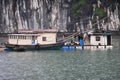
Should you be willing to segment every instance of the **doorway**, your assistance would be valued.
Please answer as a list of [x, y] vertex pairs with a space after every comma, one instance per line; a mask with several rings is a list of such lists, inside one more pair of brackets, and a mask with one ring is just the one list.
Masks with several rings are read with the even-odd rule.
[[107, 38], [107, 45], [111, 45], [111, 35], [108, 35]]

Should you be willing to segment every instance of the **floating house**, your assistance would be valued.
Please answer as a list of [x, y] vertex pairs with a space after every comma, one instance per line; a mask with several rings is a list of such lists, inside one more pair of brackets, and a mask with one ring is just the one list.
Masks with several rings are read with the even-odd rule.
[[107, 45], [105, 46], [110, 45], [111, 45], [111, 40], [112, 38], [110, 33], [94, 33], [90, 34], [90, 45]]
[[20, 32], [16, 34], [9, 34], [8, 37], [8, 43], [6, 45], [7, 48], [13, 50], [21, 50], [19, 51], [24, 50], [37, 50], [35, 49], [39, 50], [46, 49], [44, 50], [51, 49], [59, 49], [63, 46], [64, 42], [58, 42], [57, 39], [57, 31], [55, 30], [33, 30], [35, 31], [31, 30], [20, 30], [22, 31], [18, 31]]
[[[97, 49], [109, 49], [113, 48], [112, 43], [112, 37], [110, 32], [106, 32], [102, 31], [104, 32], [98, 31], [96, 32], [88, 33], [83, 35], [83, 39], [82, 37], [79, 42], [80, 44], [80, 45], [75, 47], [78, 49], [94, 49], [92, 50]], [[81, 45], [82, 44], [84, 45]]]
[[98, 31], [94, 31], [82, 34], [77, 34], [78, 38], [78, 41], [75, 41], [73, 46], [73, 42], [72, 45], [70, 43], [65, 45], [63, 48], [66, 49], [71, 49], [72, 46], [72, 49], [90, 49], [95, 50], [104, 49], [102, 50], [107, 49], [112, 49], [113, 48], [112, 43], [112, 37], [110, 32], [108, 32], [97, 30]]

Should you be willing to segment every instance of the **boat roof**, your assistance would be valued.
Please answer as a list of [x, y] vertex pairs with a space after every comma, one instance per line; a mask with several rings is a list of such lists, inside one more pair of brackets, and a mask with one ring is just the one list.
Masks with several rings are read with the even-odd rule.
[[106, 36], [104, 35], [108, 36], [106, 35], [111, 35], [111, 33], [93, 33], [89, 35], [101, 35]]
[[111, 35], [111, 32], [109, 31], [100, 30], [96, 30], [92, 32], [91, 31], [90, 35], [105, 35], [103, 36], [107, 35]]
[[10, 35], [19, 36], [40, 36], [40, 34], [8, 34], [10, 37]]
[[20, 29], [19, 28], [18, 33], [57, 33], [59, 31], [55, 29], [42, 29], [32, 30], [24, 29]]

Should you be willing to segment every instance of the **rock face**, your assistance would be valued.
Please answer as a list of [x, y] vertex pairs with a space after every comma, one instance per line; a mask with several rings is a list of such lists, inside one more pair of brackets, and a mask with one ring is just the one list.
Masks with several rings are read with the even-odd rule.
[[[17, 32], [19, 28], [20, 29], [35, 29], [33, 30], [40, 29], [57, 29], [61, 31], [66, 31], [70, 32], [83, 31], [87, 30], [96, 26], [98, 26], [99, 29], [102, 24], [102, 28], [112, 30], [116, 30], [120, 29], [120, 25], [119, 24], [120, 22], [118, 14], [120, 5], [119, 7], [120, 2], [117, 0], [76, 0], [0, 0], [0, 33], [10, 33]], [[107, 19], [101, 21], [101, 18], [105, 17], [106, 16], [109, 18], [105, 18]], [[91, 25], [95, 23], [98, 23], [95, 25]], [[114, 4], [117, 2], [118, 2], [118, 4]], [[116, 24], [114, 23], [115, 21], [116, 23]], [[108, 23], [109, 21], [109, 25]]]
[[[50, 28], [62, 30], [66, 30], [67, 20], [67, 6], [65, 5], [68, 5], [64, 3], [64, 0], [0, 0], [0, 33], [6, 33], [17, 32], [18, 29], [48, 29]], [[67, 0], [69, 1], [71, 0]]]

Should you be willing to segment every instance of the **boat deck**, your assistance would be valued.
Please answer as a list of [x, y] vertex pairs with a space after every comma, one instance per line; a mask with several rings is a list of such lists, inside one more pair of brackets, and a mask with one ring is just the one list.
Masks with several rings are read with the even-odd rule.
[[111, 45], [86, 45], [82, 46], [76, 45], [66, 45], [61, 48], [65, 50], [71, 49], [69, 50], [73, 49], [84, 50], [103, 50], [112, 49], [114, 47]]

